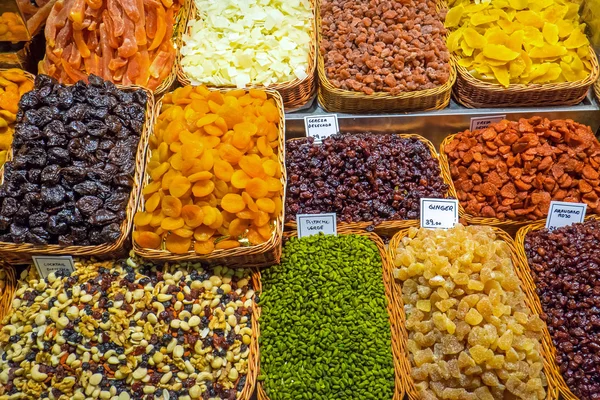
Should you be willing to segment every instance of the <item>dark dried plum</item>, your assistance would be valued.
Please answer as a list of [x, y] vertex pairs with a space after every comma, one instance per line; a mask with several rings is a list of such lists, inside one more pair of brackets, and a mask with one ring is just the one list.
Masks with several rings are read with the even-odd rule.
[[98, 192], [98, 188], [95, 182], [91, 181], [85, 181], [78, 184], [74, 185], [73, 190], [78, 194], [83, 196], [88, 195], [94, 195]]
[[42, 206], [41, 198], [41, 194], [38, 192], [34, 193], [28, 193], [24, 195], [23, 200], [23, 205], [29, 210], [33, 212], [36, 212], [41, 210]]
[[48, 220], [48, 214], [44, 212], [38, 212], [40, 213], [31, 214], [28, 221], [30, 227], [43, 227], [47, 224]]
[[109, 100], [107, 95], [95, 95], [97, 96], [92, 96], [88, 98], [88, 103], [93, 106], [97, 108], [104, 107], [108, 107], [109, 103]]
[[49, 165], [42, 170], [40, 179], [42, 183], [49, 185], [54, 185], [58, 183], [60, 179], [60, 166], [56, 165]]
[[0, 231], [5, 231], [9, 229], [12, 222], [12, 219], [8, 217], [0, 215]]
[[10, 233], [12, 237], [12, 241], [17, 244], [25, 242], [27, 233], [29, 232], [27, 227], [13, 223], [10, 227]]
[[99, 140], [95, 138], [86, 138], [83, 145], [83, 149], [87, 152], [93, 153], [94, 152], [98, 149], [99, 145]]
[[75, 245], [75, 241], [72, 235], [60, 235], [58, 239], [58, 244], [62, 246], [71, 246]]
[[98, 108], [93, 107], [89, 109], [88, 110], [88, 117], [98, 118], [96, 119], [104, 120], [109, 114], [108, 108], [106, 106], [102, 107], [96, 107]]
[[104, 202], [104, 206], [108, 209], [115, 212], [125, 209], [127, 202], [129, 199], [129, 194], [121, 192], [115, 193], [111, 196]]
[[19, 132], [22, 133], [21, 137], [24, 141], [28, 141], [38, 139], [42, 137], [42, 131], [40, 131], [40, 129], [33, 125], [28, 124], [24, 124], [19, 127]]
[[83, 122], [79, 121], [74, 121], [70, 122], [67, 128], [67, 132], [68, 136], [72, 138], [79, 137], [85, 135], [86, 131], [86, 126]]
[[7, 217], [10, 217], [16, 213], [19, 207], [19, 205], [16, 199], [9, 197], [3, 199], [2, 206], [2, 208], [0, 212], [0, 215]]
[[64, 222], [60, 222], [58, 217], [55, 215], [53, 215], [49, 217], [47, 227], [48, 232], [54, 235], [64, 234], [65, 233], [69, 231], [68, 225]]
[[102, 207], [103, 201], [97, 197], [93, 196], [85, 196], [80, 199], [76, 202], [77, 207], [84, 216], [90, 216]]
[[39, 103], [38, 99], [37, 98], [37, 92], [35, 91], [31, 91], [23, 94], [19, 102], [19, 108], [23, 110], [27, 110], [36, 107]]
[[19, 224], [23, 225], [27, 224], [30, 214], [31, 216], [31, 212], [26, 205], [20, 205], [17, 211], [12, 217], [13, 221]]
[[138, 90], [134, 92], [134, 98], [137, 103], [143, 107], [145, 107], [147, 103], [148, 97], [147, 93], [146, 92], [141, 90]]
[[116, 186], [131, 187], [133, 184], [133, 178], [130, 174], [124, 173], [126, 174], [119, 174], [115, 176], [114, 177], [112, 181]]
[[112, 179], [112, 175], [99, 168], [95, 168], [87, 172], [87, 177], [92, 180], [101, 182], [106, 183], [110, 183]]
[[115, 222], [118, 218], [116, 214], [108, 210], [102, 209], [96, 211], [93, 216], [89, 220], [90, 224], [94, 226], [100, 226], [108, 224]]
[[66, 113], [66, 117], [68, 121], [80, 121], [84, 120], [87, 116], [88, 105], [84, 104], [75, 104], [74, 106], [69, 109]]
[[47, 162], [47, 156], [45, 151], [41, 148], [31, 148], [26, 156], [28, 165], [34, 167], [41, 168], [45, 166]]
[[76, 242], [84, 240], [86, 240], [87, 236], [88, 230], [86, 227], [78, 226], [75, 226], [71, 227], [71, 236]]
[[113, 223], [108, 225], [103, 228], [101, 233], [102, 241], [103, 242], [109, 243], [114, 242], [119, 239], [121, 233], [119, 224], [115, 223]]
[[90, 135], [98, 137], [102, 137], [106, 135], [108, 131], [108, 127], [101, 121], [95, 120], [89, 121], [86, 127], [86, 132]]
[[88, 238], [91, 243], [94, 244], [99, 244], [104, 242], [104, 241], [101, 234], [102, 230], [100, 229], [91, 229], [88, 234]]
[[25, 234], [25, 238], [24, 242], [39, 245], [44, 245], [48, 243], [47, 239], [44, 238], [35, 234], [31, 231], [29, 231]]
[[121, 130], [122, 126], [121, 120], [116, 116], [112, 115], [110, 115], [106, 117], [105, 121], [106, 125], [110, 132], [114, 133], [118, 133]]
[[61, 170], [61, 172], [66, 182], [67, 182], [71, 185], [74, 185], [83, 181], [87, 174], [86, 169], [82, 167], [70, 166]]
[[39, 89], [45, 86], [55, 85], [55, 82], [50, 76], [42, 74], [38, 75], [37, 75], [34, 81], [34, 88]]
[[65, 87], [62, 87], [57, 90], [58, 104], [57, 104], [60, 108], [67, 109], [68, 109], [73, 105], [74, 101], [73, 95], [70, 89]]
[[41, 170], [39, 169], [29, 169], [31, 170], [27, 171], [27, 177], [30, 182], [35, 183], [39, 183], [41, 174]]
[[134, 100], [134, 95], [132, 92], [128, 91], [121, 91], [117, 93], [117, 97], [120, 102], [123, 103], [127, 104], [128, 103], [132, 103]]
[[62, 166], [67, 165], [70, 160], [70, 155], [68, 150], [64, 148], [58, 147], [54, 147], [49, 149], [47, 153], [48, 155], [48, 162], [54, 164], [58, 164]]
[[64, 201], [65, 195], [65, 189], [61, 186], [57, 185], [51, 187], [43, 186], [41, 190], [41, 195], [42, 201], [45, 206], [54, 207], [60, 205]]

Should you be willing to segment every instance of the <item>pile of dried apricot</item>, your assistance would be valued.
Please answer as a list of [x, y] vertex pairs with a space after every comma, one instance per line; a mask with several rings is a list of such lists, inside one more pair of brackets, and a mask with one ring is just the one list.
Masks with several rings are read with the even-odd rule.
[[0, 70], [0, 166], [4, 164], [8, 152], [11, 148], [14, 130], [14, 124], [18, 110], [18, 105], [21, 95], [29, 91], [33, 88], [33, 82], [21, 69], [10, 69], [8, 70]]
[[566, 0], [494, 0], [482, 2], [473, 2], [469, 0], [455, 0], [446, 16], [445, 25], [451, 32], [447, 39], [448, 50], [460, 57], [458, 64], [468, 69], [473, 76], [482, 80], [501, 84], [506, 87], [512, 84], [537, 84], [567, 82], [582, 80], [589, 76], [592, 66], [590, 59], [589, 42], [584, 32], [585, 24], [580, 24], [578, 12], [580, 1]]
[[143, 190], [144, 207], [135, 214], [134, 241], [143, 248], [162, 249], [178, 254], [188, 253], [192, 248], [198, 254], [206, 255], [217, 249], [229, 249], [247, 245], [257, 245], [270, 239], [273, 231], [273, 222], [282, 211], [282, 169], [277, 155], [279, 139], [279, 110], [274, 100], [269, 98], [264, 90], [234, 90], [224, 93], [209, 90], [203, 86], [194, 87], [186, 86], [165, 95], [150, 143], [151, 154], [147, 167], [149, 180]]

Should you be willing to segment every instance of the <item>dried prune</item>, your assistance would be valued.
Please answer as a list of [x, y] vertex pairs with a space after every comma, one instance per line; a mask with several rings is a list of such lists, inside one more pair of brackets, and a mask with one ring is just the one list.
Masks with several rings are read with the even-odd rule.
[[82, 81], [70, 86], [61, 85], [43, 74], [36, 78], [35, 89], [23, 96], [19, 106], [13, 144], [14, 160], [5, 164], [4, 182], [0, 187], [0, 240], [38, 244], [86, 245], [113, 242], [120, 237], [120, 226], [125, 217], [135, 169], [135, 157], [145, 118], [146, 95], [144, 91], [122, 90], [98, 77], [90, 76], [88, 85]]

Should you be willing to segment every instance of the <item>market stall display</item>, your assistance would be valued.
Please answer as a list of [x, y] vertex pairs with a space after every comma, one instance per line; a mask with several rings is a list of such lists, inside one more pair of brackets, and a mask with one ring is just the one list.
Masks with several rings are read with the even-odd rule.
[[579, 3], [571, 0], [547, 1], [520, 1], [508, 2], [500, 0], [478, 3], [466, 0], [453, 1], [445, 20], [445, 26], [452, 31], [447, 38], [448, 49], [457, 59], [458, 76], [454, 96], [462, 104], [468, 107], [502, 107], [564, 105], [577, 104], [584, 99], [590, 87], [598, 77], [599, 70], [596, 56], [584, 31], [585, 24], [580, 24]]
[[89, 75], [93, 74], [116, 83], [127, 85], [139, 85], [160, 93], [168, 89], [175, 79], [174, 64], [176, 50], [173, 41], [173, 32], [176, 18], [181, 5], [179, 0], [158, 1], [154, 0], [99, 0], [95, 1], [71, 0], [59, 0], [53, 7], [45, 27], [46, 49], [45, 57], [39, 66], [40, 73], [48, 74], [64, 83], [74, 83], [80, 80], [86, 80]]
[[398, 362], [399, 331], [396, 300], [390, 291], [391, 267], [386, 257], [383, 242], [375, 234], [344, 231], [335, 236], [316, 235], [299, 239], [295, 237], [289, 238], [284, 246], [281, 264], [262, 270], [260, 301], [260, 375], [263, 379], [258, 388], [258, 400], [280, 400], [310, 394], [311, 398], [334, 399], [348, 398], [401, 400], [404, 395], [401, 372]]
[[18, 107], [18, 103], [21, 96], [32, 89], [34, 77], [30, 74], [20, 69], [10, 69], [0, 70], [0, 166], [3, 165], [12, 146], [13, 135], [15, 122], [17, 118]]
[[557, 395], [549, 363], [551, 354], [546, 340], [548, 331], [523, 291], [527, 283], [519, 280], [514, 267], [519, 261], [512, 240], [505, 232], [489, 227], [459, 225], [449, 230], [436, 230], [413, 228], [401, 230], [390, 242], [390, 254], [395, 265], [394, 276], [398, 281], [395, 288], [403, 301], [406, 318], [402, 328], [406, 335], [403, 344], [405, 370], [410, 372], [405, 377], [409, 399], [453, 399], [466, 398], [473, 392], [478, 399], [556, 399]]
[[191, 4], [187, 27], [180, 44], [178, 78], [183, 85], [206, 85], [214, 87], [265, 87], [279, 92], [287, 109], [304, 106], [311, 99], [315, 91], [316, 45], [314, 10], [314, 0], [283, 0], [259, 1], [255, 0], [242, 2], [203, 0], [193, 0]]
[[71, 86], [65, 86], [44, 75], [38, 75], [35, 81], [35, 88], [21, 97], [11, 156], [4, 166], [3, 182], [0, 188], [0, 252], [4, 258], [11, 260], [17, 258], [28, 262], [31, 254], [100, 255], [122, 251], [131, 226], [142, 174], [142, 159], [147, 141], [147, 119], [153, 104], [152, 96], [140, 88], [122, 89], [93, 75], [89, 77], [89, 83], [80, 82]]
[[16, 280], [14, 268], [6, 264], [2, 264], [0, 267], [0, 321], [2, 320], [11, 307], [13, 297], [16, 286]]
[[380, 1], [376, 7], [368, 1], [359, 1], [351, 5], [339, 0], [323, 0], [320, 5], [317, 16], [320, 54], [318, 67], [319, 81], [319, 102], [327, 111], [346, 112], [382, 112], [439, 109], [448, 106], [452, 86], [456, 76], [445, 41], [446, 31], [441, 20], [438, 4], [432, 0], [423, 1], [418, 5], [413, 2], [408, 3], [395, 0]]
[[588, 400], [595, 399], [600, 391], [597, 372], [600, 362], [598, 355], [600, 326], [598, 307], [600, 265], [598, 261], [600, 256], [600, 219], [592, 216], [583, 223], [560, 228], [551, 232], [545, 229], [543, 224], [538, 223], [522, 228], [517, 235], [517, 241], [521, 255], [528, 266], [527, 270], [535, 290], [532, 294], [545, 317], [555, 349], [556, 361], [555, 371], [562, 395], [567, 400]]
[[257, 356], [257, 339], [253, 326], [256, 276], [251, 270], [220, 267], [205, 269], [198, 264], [174, 264], [162, 267], [131, 259], [105, 262], [83, 261], [77, 265], [77, 272], [68, 277], [52, 274], [46, 279], [21, 283], [13, 303], [13, 311], [4, 319], [0, 337], [0, 344], [5, 362], [0, 362], [0, 397], [18, 394], [31, 398], [67, 398], [74, 399], [95, 398], [142, 399], [149, 395], [165, 398], [198, 398], [249, 399], [255, 385]]
[[551, 200], [586, 203], [589, 214], [600, 213], [600, 144], [590, 128], [570, 120], [550, 120], [538, 117], [516, 121], [502, 121], [482, 130], [468, 131], [448, 136], [441, 145], [441, 161], [443, 173], [452, 181], [451, 194], [460, 200], [461, 215], [468, 224], [485, 224], [502, 227], [510, 232], [514, 232], [529, 221], [545, 218]]
[[449, 188], [442, 178], [437, 153], [430, 142], [418, 135], [366, 134], [339, 134], [328, 137], [318, 145], [312, 138], [294, 139], [286, 142], [286, 166], [288, 177], [285, 212], [286, 225], [294, 229], [297, 214], [315, 214], [335, 212], [340, 226], [363, 229], [373, 225], [380, 230], [399, 228], [419, 218], [420, 198], [444, 198]]
[[165, 95], [157, 107], [155, 129], [151, 137], [146, 166], [147, 178], [134, 221], [134, 250], [143, 257], [163, 259], [201, 258], [213, 262], [222, 262], [226, 256], [231, 262], [251, 264], [278, 262], [281, 239], [285, 174], [283, 166], [283, 122], [281, 99], [276, 92], [252, 89], [248, 90], [212, 91], [203, 86], [185, 86]]

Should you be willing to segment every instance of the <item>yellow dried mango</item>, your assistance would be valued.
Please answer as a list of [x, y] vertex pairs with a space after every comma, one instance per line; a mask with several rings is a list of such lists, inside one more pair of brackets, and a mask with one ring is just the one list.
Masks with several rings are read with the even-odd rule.
[[559, 38], [559, 30], [557, 25], [551, 23], [545, 22], [544, 25], [542, 32], [545, 40], [550, 44], [555, 46], [558, 42]]
[[279, 161], [279, 109], [263, 90], [238, 90], [222, 93], [201, 86], [180, 88], [163, 97], [161, 109], [149, 144], [151, 156], [148, 163], [149, 181], [143, 189], [144, 203], [134, 219], [134, 239], [141, 247], [164, 248], [172, 253], [185, 254], [193, 252], [204, 255], [216, 250], [223, 251], [242, 246], [259, 244], [271, 237], [273, 223], [282, 212], [282, 168]]
[[502, 61], [511, 61], [518, 57], [520, 53], [513, 51], [506, 46], [500, 45], [489, 44], [484, 47], [483, 52], [484, 56], [491, 59]]
[[473, 49], [483, 49], [486, 44], [486, 38], [482, 35], [478, 33], [474, 28], [468, 28], [464, 30], [463, 36], [465, 41], [468, 46]]

